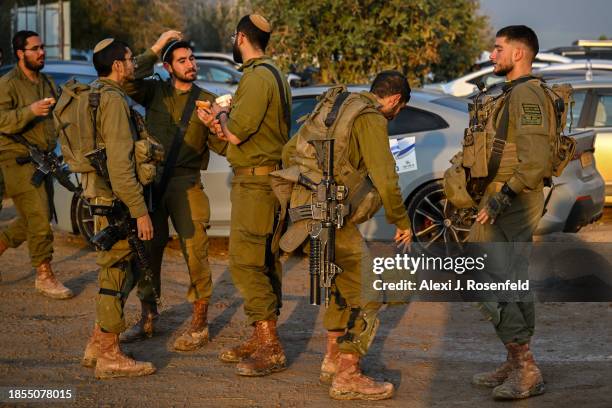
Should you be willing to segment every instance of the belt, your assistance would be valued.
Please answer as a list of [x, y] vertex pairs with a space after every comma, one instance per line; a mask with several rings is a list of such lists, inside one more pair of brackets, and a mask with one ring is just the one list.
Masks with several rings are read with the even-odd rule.
[[273, 165], [254, 167], [247, 167], [233, 168], [233, 174], [236, 176], [249, 175], [254, 176], [258, 176], [267, 175], [272, 172], [280, 169], [280, 165], [276, 164], [277, 165]]

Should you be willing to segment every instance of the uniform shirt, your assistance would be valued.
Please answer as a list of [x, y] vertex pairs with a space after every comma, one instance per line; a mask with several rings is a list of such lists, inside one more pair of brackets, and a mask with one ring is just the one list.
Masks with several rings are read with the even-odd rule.
[[[227, 126], [230, 132], [240, 139], [241, 143], [237, 145], [230, 144], [227, 153], [227, 159], [233, 168], [273, 165], [280, 163], [283, 145], [288, 141], [288, 129], [284, 118], [280, 95], [275, 77], [267, 68], [258, 66], [264, 63], [273, 65], [272, 60], [266, 56], [249, 60], [240, 68], [244, 73], [239, 83], [232, 105]], [[290, 88], [282, 74], [280, 74], [283, 81], [283, 85], [290, 112], [291, 100]]]
[[[0, 133], [13, 134], [21, 134], [29, 141], [44, 151], [53, 150], [56, 146], [56, 137], [52, 114], [45, 117], [37, 117], [30, 108], [31, 104], [39, 100], [50, 97], [54, 97], [51, 86], [56, 89], [53, 80], [47, 77], [52, 85], [43, 78], [44, 74], [39, 73], [38, 82], [33, 82], [24, 74], [19, 66], [15, 66], [12, 70], [0, 78]], [[29, 154], [27, 148], [5, 137], [0, 137], [0, 149], [2, 160], [11, 159]]]
[[137, 179], [134, 152], [134, 137], [130, 123], [130, 113], [126, 94], [117, 83], [109, 79], [98, 79], [99, 83], [103, 85], [100, 92], [100, 103], [96, 116], [97, 136], [106, 149], [107, 161], [107, 166], [110, 178], [110, 185], [94, 172], [83, 174], [83, 187], [86, 198], [101, 198], [111, 199], [115, 197], [124, 203], [129, 209], [131, 215], [134, 219], [149, 213], [143, 196], [143, 188]]
[[[365, 113], [358, 116], [354, 121], [349, 142], [349, 162], [356, 169], [362, 173], [367, 173], [381, 197], [387, 221], [400, 229], [405, 230], [410, 228], [410, 223], [398, 183], [399, 177], [396, 171], [394, 158], [390, 150], [388, 135], [388, 121], [381, 113]], [[295, 155], [296, 136], [287, 143], [283, 153], [283, 163], [292, 164], [291, 157]], [[371, 92], [361, 92], [360, 96], [376, 108], [380, 106], [375, 97]]]
[[[543, 179], [551, 176], [552, 160], [551, 142], [556, 132], [556, 119], [552, 103], [540, 85], [539, 80], [535, 79], [515, 85], [510, 94], [502, 103], [509, 103], [509, 120], [507, 142], [516, 144], [516, 161], [518, 162], [510, 172], [499, 172], [493, 181], [506, 182], [514, 192], [519, 193], [524, 190], [537, 190], [543, 188]], [[503, 105], [496, 119], [496, 126], [500, 127], [503, 109]]]
[[[182, 91], [175, 88], [171, 82], [154, 79], [143, 79], [152, 75], [157, 56], [151, 49], [137, 57], [137, 69], [135, 74], [136, 80], [128, 83], [123, 87], [128, 95], [146, 108], [146, 126], [149, 133], [162, 144], [167, 157], [180, 124], [181, 117], [191, 91]], [[198, 170], [207, 168], [209, 157], [209, 149], [224, 156], [228, 144], [210, 133], [209, 129], [200, 121], [194, 108], [176, 160], [175, 167]], [[198, 99], [213, 102], [217, 96], [205, 90], [201, 90]]]

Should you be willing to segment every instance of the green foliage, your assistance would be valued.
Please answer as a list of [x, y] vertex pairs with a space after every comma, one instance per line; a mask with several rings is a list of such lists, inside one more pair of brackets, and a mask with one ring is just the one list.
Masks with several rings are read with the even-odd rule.
[[71, 0], [72, 44], [75, 49], [91, 49], [100, 40], [107, 37], [113, 37], [127, 42], [135, 52], [140, 52], [154, 43], [161, 33], [169, 29], [183, 30], [185, 26], [182, 4], [181, 0]]
[[362, 83], [369, 81], [376, 72], [387, 69], [397, 69], [405, 73], [413, 84], [421, 82], [430, 73], [436, 74], [436, 79], [456, 76], [467, 69], [487, 44], [482, 43], [487, 27], [487, 19], [477, 15], [479, 3], [475, 0], [251, 0], [252, 8], [270, 19], [275, 31], [271, 41], [269, 53], [278, 57], [280, 62], [285, 68], [292, 63], [301, 68], [312, 64], [320, 66], [322, 82]]

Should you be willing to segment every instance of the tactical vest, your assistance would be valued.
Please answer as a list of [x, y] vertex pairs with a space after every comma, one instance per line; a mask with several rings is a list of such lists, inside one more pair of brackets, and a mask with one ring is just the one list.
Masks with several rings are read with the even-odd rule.
[[[509, 122], [508, 105], [512, 88], [508, 88], [499, 96], [482, 95], [476, 98], [475, 103], [470, 105], [469, 113], [470, 117], [470, 125], [464, 132], [462, 166], [468, 170], [468, 178], [473, 182], [472, 187], [493, 182], [503, 183], [511, 178], [518, 164], [517, 147], [514, 132], [508, 132], [507, 126], [505, 143], [501, 142], [498, 133], [504, 124]], [[528, 80], [536, 82], [542, 89], [553, 108], [554, 115], [546, 117], [550, 131], [551, 160], [546, 164], [544, 178], [550, 180], [553, 176], [559, 176], [573, 155], [575, 144], [574, 140], [561, 134], [564, 130], [568, 110], [571, 104], [571, 87], [567, 85], [557, 85], [550, 87], [535, 77]], [[500, 153], [499, 166], [495, 173], [491, 175], [491, 159], [494, 152]], [[472, 191], [473, 195], [481, 195], [482, 191], [478, 192]]]
[[[292, 137], [297, 138], [295, 154], [291, 159], [292, 167], [272, 173], [273, 178], [280, 178], [292, 182], [290, 197], [286, 197], [287, 189], [285, 188], [285, 197], [281, 197], [280, 188], [274, 189], [282, 205], [289, 198], [289, 210], [312, 204], [312, 192], [297, 183], [297, 177], [301, 174], [308, 177], [315, 183], [319, 183], [322, 177], [322, 172], [316, 158], [314, 147], [307, 142], [311, 140], [334, 139], [334, 176], [337, 184], [345, 187], [348, 193], [344, 201], [348, 206], [348, 221], [355, 224], [364, 222], [372, 217], [382, 206], [382, 200], [368, 176], [366, 169], [356, 169], [349, 161], [349, 149], [353, 124], [360, 115], [367, 113], [381, 114], [375, 106], [356, 93], [348, 93], [345, 86], [335, 86], [318, 97], [319, 101], [311, 113], [300, 119], [303, 123], [297, 134]], [[281, 242], [281, 248], [286, 251], [292, 251], [303, 242], [307, 235], [307, 219], [299, 219], [292, 215], [293, 224]], [[345, 98], [339, 107], [336, 119], [330, 127], [326, 125], [338, 97]], [[276, 183], [273, 179], [272, 184], [274, 188]]]

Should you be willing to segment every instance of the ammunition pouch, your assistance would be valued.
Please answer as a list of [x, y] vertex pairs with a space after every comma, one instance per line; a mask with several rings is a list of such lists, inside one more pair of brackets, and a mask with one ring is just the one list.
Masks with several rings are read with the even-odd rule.
[[164, 151], [163, 146], [152, 139], [147, 137], [143, 139], [137, 140], [134, 144], [134, 148], [136, 167], [136, 171], [139, 182], [144, 186], [148, 185], [155, 181], [158, 173], [158, 165], [164, 160]]
[[565, 168], [572, 159], [575, 153], [576, 147], [576, 140], [566, 135], [559, 135], [554, 142], [552, 159], [553, 157], [552, 172], [552, 176], [559, 177]]
[[471, 177], [477, 178], [482, 177], [488, 177], [488, 171], [487, 142], [487, 133], [484, 131], [473, 131], [469, 128], [467, 128], [464, 133], [463, 148], [463, 159], [462, 163], [464, 167], [469, 169]]
[[476, 207], [477, 204], [468, 192], [466, 171], [463, 165], [463, 152], [459, 152], [450, 160], [451, 167], [445, 171], [443, 179], [443, 187], [446, 198], [457, 208], [469, 208]]

